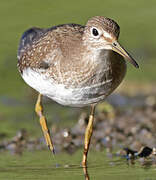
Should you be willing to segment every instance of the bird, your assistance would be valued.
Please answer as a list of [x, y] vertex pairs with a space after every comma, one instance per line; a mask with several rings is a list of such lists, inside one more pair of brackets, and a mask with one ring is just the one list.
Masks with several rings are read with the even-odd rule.
[[72, 23], [59, 25], [48, 28], [44, 28], [32, 27], [24, 32], [20, 40], [17, 55], [18, 62], [17, 66], [20, 73], [25, 82], [39, 93], [38, 96], [35, 108], [36, 113], [39, 116], [40, 122], [47, 145], [52, 152], [54, 152], [54, 145], [47, 124], [47, 120], [43, 113], [42, 96], [46, 96], [61, 105], [75, 107], [83, 107], [88, 106], [91, 108], [87, 126], [85, 132], [83, 156], [82, 157], [82, 166], [87, 168], [87, 157], [92, 134], [93, 132], [93, 124], [95, 112], [95, 108], [97, 104], [106, 99], [119, 85], [125, 76], [127, 67], [125, 60], [128, 60], [134, 67], [139, 68], [139, 66], [132, 56], [120, 45], [118, 40], [120, 31], [120, 28], [116, 21], [104, 16], [95, 16], [90, 18], [89, 18], [85, 25], [76, 24]]

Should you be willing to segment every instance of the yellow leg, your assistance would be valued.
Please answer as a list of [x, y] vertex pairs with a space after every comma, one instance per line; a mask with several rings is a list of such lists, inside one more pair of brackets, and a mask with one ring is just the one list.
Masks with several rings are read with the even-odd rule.
[[40, 119], [40, 124], [42, 128], [43, 133], [46, 141], [46, 143], [49, 149], [54, 153], [54, 148], [50, 134], [49, 130], [47, 126], [47, 122], [45, 116], [43, 114], [43, 107], [41, 101], [42, 95], [40, 94], [39, 93], [35, 108], [35, 110]]
[[89, 118], [88, 124], [85, 132], [84, 149], [82, 162], [82, 166], [85, 167], [87, 166], [87, 156], [89, 148], [91, 138], [93, 130], [93, 125], [94, 115], [95, 109], [95, 105], [91, 105], [91, 112]]
[[89, 174], [86, 166], [83, 166], [83, 169], [85, 180], [90, 180]]

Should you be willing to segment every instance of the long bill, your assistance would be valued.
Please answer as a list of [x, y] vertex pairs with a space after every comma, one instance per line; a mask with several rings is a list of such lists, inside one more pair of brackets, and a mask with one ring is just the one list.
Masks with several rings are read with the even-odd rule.
[[126, 59], [133, 65], [137, 68], [139, 68], [139, 65], [137, 63], [127, 51], [116, 41], [112, 43], [112, 50], [116, 52], [122, 56]]

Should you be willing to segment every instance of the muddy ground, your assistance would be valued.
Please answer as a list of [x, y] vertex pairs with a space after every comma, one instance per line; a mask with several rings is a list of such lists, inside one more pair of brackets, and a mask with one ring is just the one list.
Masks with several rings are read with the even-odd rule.
[[[134, 96], [129, 96], [121, 93], [119, 94], [114, 94], [107, 99], [107, 101], [99, 104], [96, 109], [96, 113], [94, 123], [94, 130], [91, 142], [90, 148], [97, 151], [101, 151], [106, 150], [109, 155], [114, 154], [118, 156], [125, 156], [125, 158], [133, 158], [138, 157], [139, 153], [143, 153], [143, 156], [150, 156], [151, 154], [155, 154], [156, 138], [156, 94], [152, 93], [149, 95], [144, 95], [141, 93]], [[71, 128], [58, 128], [55, 124], [50, 127], [50, 131], [52, 132], [52, 136], [55, 147], [55, 152], [58, 153], [65, 151], [71, 154], [83, 147], [84, 140], [84, 134], [85, 130], [88, 120], [88, 114], [86, 111], [82, 111], [78, 119], [77, 124]], [[22, 129], [17, 132], [16, 136], [6, 140], [4, 134], [0, 134], [1, 138], [0, 147], [1, 152], [5, 151], [9, 151], [14, 154], [14, 153], [21, 154], [24, 150], [33, 151], [47, 148], [43, 137], [37, 138], [31, 138], [27, 129]]]

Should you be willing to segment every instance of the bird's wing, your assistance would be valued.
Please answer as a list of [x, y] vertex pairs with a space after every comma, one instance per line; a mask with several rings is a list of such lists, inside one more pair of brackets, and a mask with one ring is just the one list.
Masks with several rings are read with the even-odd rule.
[[[75, 60], [75, 54], [76, 52], [82, 36], [84, 27], [79, 25], [71, 24], [64, 24], [66, 25], [53, 26], [52, 28], [46, 29], [33, 28], [29, 29], [25, 32], [24, 33], [21, 38], [18, 51], [18, 67], [20, 72], [22, 73], [23, 69], [30, 67], [30, 68], [39, 70], [41, 69], [47, 72], [47, 68], [48, 69], [50, 73], [52, 71], [54, 74], [55, 68], [58, 72], [60, 68], [60, 66], [63, 66], [62, 69], [67, 69], [68, 71], [68, 65], [71, 66], [71, 61]], [[50, 72], [49, 67], [51, 70]]]
[[18, 60], [18, 64], [17, 65], [20, 72], [22, 73], [24, 69], [29, 67], [35, 69], [40, 69], [45, 70], [54, 64], [56, 59], [61, 59], [61, 54], [62, 54], [60, 50], [59, 43], [56, 39], [54, 33], [49, 29], [31, 28], [26, 31], [23, 34], [20, 40], [17, 56]]
[[20, 59], [22, 54], [25, 50], [27, 47], [31, 46], [33, 41], [37, 40], [42, 36], [43, 36], [46, 30], [45, 29], [35, 28], [37, 27], [33, 27], [29, 29], [24, 32], [20, 40], [20, 41], [17, 54], [17, 58]]

